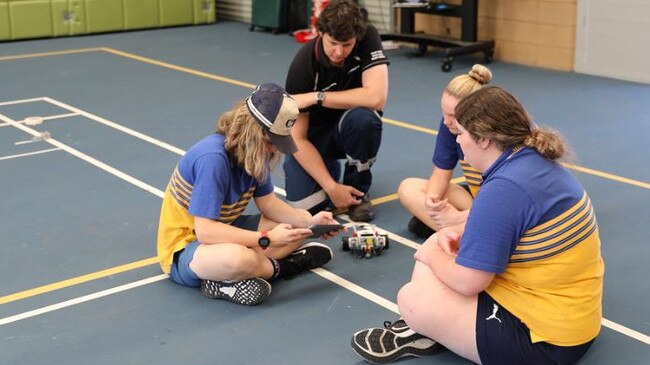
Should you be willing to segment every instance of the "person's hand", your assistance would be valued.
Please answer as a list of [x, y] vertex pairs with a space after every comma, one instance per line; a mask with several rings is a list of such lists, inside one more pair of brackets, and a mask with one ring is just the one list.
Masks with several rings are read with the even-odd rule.
[[429, 267], [430, 259], [435, 251], [440, 251], [440, 248], [437, 243], [437, 232], [424, 242], [416, 251], [414, 255], [414, 259], [421, 262]]
[[[333, 218], [333, 214], [330, 212], [323, 211], [316, 214], [312, 217], [310, 221], [310, 225], [315, 225], [322, 224], [320, 225], [335, 224], [340, 224]], [[327, 233], [320, 236], [321, 239], [327, 240], [333, 238], [339, 234], [340, 230], [332, 231]], [[346, 227], [342, 227], [342, 230], [347, 231]]]
[[425, 210], [429, 216], [435, 215], [436, 214], [443, 209], [448, 205], [447, 199], [441, 199], [436, 196], [426, 195], [424, 204], [425, 206]]
[[333, 224], [338, 224], [338, 222], [333, 218], [333, 214], [331, 212], [325, 211], [321, 211], [313, 216], [310, 220], [308, 225], [315, 225], [320, 224], [318, 225]]
[[303, 110], [312, 106], [316, 104], [317, 100], [316, 99], [316, 93], [314, 92], [307, 92], [309, 93], [297, 94], [291, 95], [300, 110]]
[[439, 229], [461, 223], [465, 220], [466, 216], [465, 214], [458, 210], [445, 199], [439, 201], [435, 201], [427, 199], [425, 208], [426, 212], [433, 222], [435, 226]]
[[311, 236], [311, 230], [307, 228], [294, 228], [289, 224], [278, 224], [271, 230], [267, 233], [271, 242], [271, 246], [279, 247], [284, 246], [292, 242], [305, 239]]
[[360, 198], [364, 196], [364, 193], [351, 186], [341, 184], [337, 183], [332, 190], [326, 192], [331, 200], [335, 207], [340, 208], [347, 208], [353, 205], [357, 205], [361, 203]]
[[438, 247], [444, 252], [451, 255], [457, 255], [459, 248], [461, 236], [460, 233], [453, 229], [448, 228], [444, 228], [437, 232], [437, 237], [436, 242]]

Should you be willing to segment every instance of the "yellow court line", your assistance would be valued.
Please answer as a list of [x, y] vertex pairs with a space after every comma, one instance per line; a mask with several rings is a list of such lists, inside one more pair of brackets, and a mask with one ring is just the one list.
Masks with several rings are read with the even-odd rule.
[[142, 260], [131, 263], [118, 266], [77, 277], [46, 285], [1, 297], [0, 298], [0, 305], [19, 300], [50, 292], [90, 281], [99, 279], [151, 265], [158, 263], [157, 257], [154, 257]]
[[[247, 88], [252, 89], [256, 86], [253, 84], [192, 69], [125, 52], [106, 47], [92, 48], [60, 51], [12, 56], [0, 57], [0, 60], [5, 60], [34, 57], [40, 57], [98, 51], [103, 51], [120, 56], [186, 73]], [[650, 189], [650, 184], [640, 181], [592, 169], [570, 164], [564, 164], [564, 166], [570, 169], [592, 175], [648, 189]], [[400, 121], [388, 118], [382, 118], [386, 123], [413, 130], [433, 135], [437, 135], [438, 131], [434, 129], [423, 127]]]
[[67, 50], [57, 51], [38, 53], [18, 55], [8, 56], [0, 56], [0, 61], [4, 61], [21, 59], [41, 57], [57, 56], [61, 55], [76, 54], [81, 53], [102, 51], [105, 49], [98, 47], [96, 48], [88, 48]]
[[102, 48], [104, 51], [124, 57], [170, 69], [191, 74], [197, 76], [227, 83], [240, 86], [251, 89], [255, 88], [256, 85], [240, 81], [233, 79], [212, 74], [168, 63], [141, 56], [109, 48]]
[[378, 205], [384, 203], [396, 200], [398, 199], [398, 195], [396, 194], [391, 194], [386, 196], [373, 199], [371, 199], [371, 203], [374, 205]]
[[566, 163], [561, 163], [566, 167], [577, 171], [612, 180], [636, 186], [647, 189], [650, 189], [650, 184], [648, 183], [619, 176], [580, 166]]
[[387, 118], [383, 117], [383, 121], [389, 124], [417, 131], [433, 135], [437, 135], [438, 131], [434, 129], [419, 126], [400, 121]]

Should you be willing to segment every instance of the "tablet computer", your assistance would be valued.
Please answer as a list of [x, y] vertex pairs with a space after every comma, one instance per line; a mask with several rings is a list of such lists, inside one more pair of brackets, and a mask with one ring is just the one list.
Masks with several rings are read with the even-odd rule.
[[343, 225], [339, 224], [326, 224], [324, 225], [314, 225], [307, 227], [313, 232], [312, 236], [309, 237], [312, 238], [317, 238], [323, 235], [324, 234], [332, 232], [337, 231], [343, 228]]

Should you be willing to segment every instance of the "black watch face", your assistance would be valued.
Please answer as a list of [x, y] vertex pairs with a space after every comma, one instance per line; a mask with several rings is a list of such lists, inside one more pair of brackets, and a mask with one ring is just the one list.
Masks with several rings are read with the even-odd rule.
[[267, 237], [260, 237], [258, 241], [259, 246], [260, 246], [263, 248], [265, 248], [269, 246], [270, 244], [270, 239]]

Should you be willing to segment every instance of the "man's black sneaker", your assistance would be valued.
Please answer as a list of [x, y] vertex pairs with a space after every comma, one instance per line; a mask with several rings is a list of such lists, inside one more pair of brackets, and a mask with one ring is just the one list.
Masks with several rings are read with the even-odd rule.
[[408, 231], [413, 233], [419, 237], [424, 238], [428, 238], [436, 232], [436, 231], [429, 227], [416, 217], [414, 216], [408, 221]]
[[266, 280], [259, 278], [253, 278], [236, 282], [222, 281], [202, 280], [201, 285], [201, 291], [204, 296], [213, 299], [223, 299], [238, 304], [251, 306], [259, 304], [270, 295], [272, 287]]
[[367, 194], [361, 198], [361, 203], [357, 205], [353, 205], [349, 207], [348, 215], [351, 220], [357, 222], [367, 222], [373, 219], [375, 214], [375, 209], [369, 198]]
[[291, 254], [283, 259], [278, 260], [278, 262], [280, 269], [278, 277], [289, 278], [294, 276], [299, 273], [322, 266], [331, 260], [333, 256], [333, 251], [327, 246], [321, 243], [315, 242], [311, 242], [303, 245]]
[[377, 364], [383, 364], [392, 362], [404, 356], [414, 356], [421, 357], [435, 354], [442, 346], [435, 341], [411, 330], [404, 320], [400, 319], [394, 323], [388, 321], [384, 322], [384, 328], [372, 328], [359, 331], [353, 335], [351, 342], [352, 347], [356, 353], [366, 361]]

